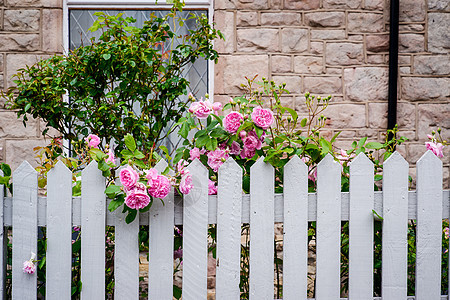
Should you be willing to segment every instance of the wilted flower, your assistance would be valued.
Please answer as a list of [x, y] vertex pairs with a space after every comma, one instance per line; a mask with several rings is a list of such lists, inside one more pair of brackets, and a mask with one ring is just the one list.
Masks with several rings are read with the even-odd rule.
[[36, 269], [35, 262], [36, 262], [35, 257], [36, 259], [36, 254], [32, 252], [31, 254], [31, 258], [23, 263], [23, 272], [27, 274], [31, 274], [35, 273]]

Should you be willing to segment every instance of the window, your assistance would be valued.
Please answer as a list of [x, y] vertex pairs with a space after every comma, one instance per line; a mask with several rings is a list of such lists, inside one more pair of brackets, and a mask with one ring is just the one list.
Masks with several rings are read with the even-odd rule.
[[[158, 16], [163, 16], [167, 13], [170, 6], [166, 5], [164, 1], [160, 1], [156, 5], [154, 1], [146, 1], [138, 0], [126, 2], [111, 0], [107, 1], [101, 0], [94, 1], [84, 0], [68, 0], [64, 5], [64, 30], [65, 34], [64, 45], [65, 51], [76, 48], [89, 43], [92, 37], [99, 37], [101, 33], [88, 31], [96, 19], [93, 13], [101, 11], [110, 15], [123, 13], [123, 17], [131, 17], [137, 20], [134, 26], [140, 26], [149, 19], [150, 14], [155, 14]], [[184, 71], [183, 75], [190, 83], [188, 91], [193, 93], [197, 97], [201, 97], [213, 89], [212, 84], [214, 80], [208, 80], [213, 72], [213, 62], [209, 62], [203, 59], [199, 59], [194, 63], [187, 66]], [[187, 0], [186, 5], [181, 16], [187, 18], [191, 12], [196, 15], [207, 14], [212, 21], [212, 6], [209, 1], [202, 0], [194, 2]], [[188, 19], [183, 27], [177, 27], [175, 32], [178, 34], [187, 34], [189, 29], [196, 25]], [[166, 145], [171, 152], [178, 144], [179, 140], [176, 134], [172, 134], [167, 141]], [[175, 47], [178, 40], [174, 40]], [[165, 47], [171, 47], [168, 43]]]

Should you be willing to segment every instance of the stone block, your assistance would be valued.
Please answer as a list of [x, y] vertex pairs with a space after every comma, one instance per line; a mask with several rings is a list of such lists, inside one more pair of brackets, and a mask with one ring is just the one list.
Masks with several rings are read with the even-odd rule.
[[34, 154], [33, 148], [40, 146], [45, 146], [49, 144], [50, 140], [38, 139], [27, 139], [23, 140], [7, 139], [5, 143], [5, 153], [4, 162], [10, 165], [13, 172], [24, 160], [28, 161], [34, 168], [38, 165], [38, 161], [35, 157], [35, 152]]
[[0, 51], [35, 51], [39, 50], [40, 44], [39, 34], [23, 34], [15, 33], [11, 34], [5, 33], [0, 33]]
[[388, 52], [389, 50], [389, 35], [367, 35], [366, 38], [366, 50], [372, 52]]
[[285, 0], [284, 2], [284, 6], [286, 9], [303, 10], [309, 10], [318, 9], [320, 6], [320, 0], [300, 0], [302, 1], [296, 0]]
[[359, 43], [353, 43], [344, 42], [340, 43], [326, 43], [326, 63], [332, 65], [340, 65], [340, 66], [360, 64], [364, 62], [363, 44]]
[[270, 0], [270, 8], [273, 9], [282, 9], [283, 5], [282, 0]]
[[[380, 103], [368, 103], [368, 109], [369, 127], [376, 129], [387, 129], [387, 122], [388, 106], [387, 102], [382, 102]], [[415, 129], [415, 123], [416, 119], [415, 116], [415, 105], [410, 103], [402, 102], [398, 102], [397, 117], [397, 122], [400, 128], [405, 129]]]
[[273, 12], [275, 13], [269, 12], [271, 13], [261, 13], [261, 25], [278, 26], [288, 25], [297, 26], [301, 25], [301, 14], [296, 12]]
[[327, 9], [357, 9], [361, 7], [361, 0], [323, 0], [323, 7]]
[[282, 48], [282, 52], [286, 53], [290, 53], [295, 52], [295, 53], [304, 52], [308, 50], [308, 44], [309, 40], [308, 35], [308, 29], [292, 28], [283, 28], [281, 32], [282, 36], [282, 43], [281, 41]]
[[349, 34], [348, 36], [348, 40], [351, 41], [363, 41], [364, 39], [364, 35], [360, 34]]
[[6, 0], [7, 4], [7, 5], [11, 6], [28, 7], [55, 7], [62, 8], [62, 0]]
[[450, 2], [447, 0], [428, 0], [428, 7], [430, 10], [449, 11], [450, 11]]
[[326, 74], [333, 75], [342, 75], [342, 68], [338, 68], [338, 67], [336, 68], [326, 68]]
[[279, 33], [278, 29], [262, 28], [252, 28], [248, 29], [237, 29], [237, 51], [248, 52], [265, 52], [274, 52], [279, 51]]
[[36, 120], [29, 116], [29, 121], [27, 121], [27, 125], [25, 128], [22, 122], [22, 118], [18, 119], [16, 113], [12, 111], [0, 111], [0, 138], [21, 138], [38, 137], [38, 125]]
[[402, 24], [404, 25], [399, 25], [399, 31], [402, 32], [421, 32], [425, 30], [425, 26], [421, 24]]
[[384, 56], [380, 54], [381, 55], [376, 54], [372, 55], [368, 54], [367, 57], [367, 63], [370, 64], [384, 64]]
[[39, 31], [40, 11], [35, 9], [31, 9], [27, 10], [23, 9], [9, 9], [4, 11], [4, 31], [19, 31], [23, 32], [28, 31]]
[[411, 68], [408, 66], [403, 66], [405, 67], [400, 67], [399, 69], [399, 73], [403, 75], [406, 74], [411, 74]]
[[0, 74], [0, 89], [3, 89], [4, 87], [4, 78], [3, 74]]
[[234, 27], [235, 29], [234, 13], [225, 11], [217, 10], [215, 12], [214, 19], [216, 23], [216, 28], [220, 30], [223, 34], [225, 39], [223, 40], [219, 39], [215, 40], [215, 49], [220, 53], [231, 53], [234, 51], [235, 43], [235, 32]]
[[61, 53], [63, 50], [62, 28], [63, 18], [62, 9], [44, 9], [42, 15], [43, 13], [43, 24], [42, 28], [43, 38], [43, 46], [42, 44], [43, 51]]
[[424, 75], [450, 75], [450, 55], [437, 55], [435, 56], [414, 56], [414, 73]]
[[367, 137], [373, 139], [377, 139], [379, 134], [378, 130], [374, 129], [368, 129], [364, 128], [366, 129], [358, 130], [356, 132], [356, 136], [359, 138]]
[[344, 12], [313, 12], [311, 13], [305, 13], [305, 24], [312, 27], [336, 27], [343, 26], [345, 23], [345, 16]]
[[371, 13], [348, 13], [348, 28], [349, 32], [367, 32], [365, 33], [384, 32], [384, 19], [383, 14]]
[[342, 94], [342, 81], [340, 77], [336, 76], [328, 76], [326, 77], [304, 77], [304, 92], [309, 92], [315, 94]]
[[346, 34], [345, 30], [341, 29], [343, 30], [311, 30], [311, 39], [328, 40], [342, 40], [346, 38]]
[[323, 71], [323, 59], [322, 57], [312, 56], [295, 56], [294, 59], [294, 72], [296, 73], [307, 74], [321, 74]]
[[[401, 83], [402, 99], [414, 101], [435, 99], [436, 100], [448, 100], [450, 96], [450, 78], [432, 78], [410, 77], [401, 77]], [[450, 110], [448, 105], [446, 110]]]
[[0, 72], [3, 72], [3, 67], [4, 59], [4, 55], [2, 54], [0, 54]]
[[257, 12], [254, 11], [250, 12], [244, 12], [238, 11], [236, 16], [236, 20], [237, 26], [254, 26], [258, 25], [258, 16]]
[[432, 53], [443, 53], [448, 54], [450, 47], [450, 13], [428, 13], [428, 51]]
[[425, 44], [424, 35], [422, 34], [405, 33], [401, 33], [400, 35], [399, 33], [399, 52], [402, 53], [412, 53], [423, 52]]
[[27, 54], [7, 54], [6, 59], [7, 71], [5, 75], [6, 79], [7, 77], [6, 86], [7, 88], [13, 86], [12, 76], [17, 73], [17, 69], [23, 68], [27, 65], [30, 66], [34, 64], [39, 61], [39, 60], [48, 58], [48, 56], [41, 55]]
[[344, 81], [347, 100], [358, 101], [378, 101], [387, 100], [388, 92], [388, 68], [384, 67], [362, 67], [358, 68], [350, 68], [344, 69]]
[[420, 22], [425, 20], [426, 12], [426, 2], [421, 0], [409, 0], [407, 1], [399, 1], [399, 21], [402, 22]]
[[259, 75], [259, 78], [264, 77], [269, 78], [269, 60], [268, 55], [262, 55], [254, 54], [252, 55], [248, 55], [220, 56], [218, 65], [215, 68], [215, 93], [222, 94], [238, 94], [242, 93], [241, 84], [246, 83], [245, 76], [253, 78], [255, 75]]
[[320, 55], [322, 55], [324, 52], [324, 43], [322, 42], [311, 42], [310, 51], [311, 54]]
[[383, 11], [385, 6], [385, 1], [383, 0], [365, 0], [365, 9], [374, 10]]
[[332, 128], [338, 129], [349, 128], [361, 128], [365, 127], [366, 123], [366, 118], [365, 105], [355, 104], [330, 104], [325, 113], [327, 117], [328, 121], [328, 126]]
[[272, 80], [277, 84], [287, 83], [286, 84], [285, 90], [286, 88], [290, 93], [291, 94], [297, 94], [301, 92], [301, 77], [297, 75], [288, 76], [284, 76], [276, 75], [277, 76], [272, 76]]
[[236, 8], [235, 4], [235, 0], [215, 0], [214, 3], [215, 15], [219, 10], [230, 9], [234, 9]]
[[235, 6], [238, 10], [241, 9], [268, 9], [269, 7], [269, 5], [268, 0], [233, 0], [234, 4], [235, 2]]
[[399, 55], [398, 60], [399, 65], [410, 65], [411, 63], [411, 56], [409, 55]]
[[288, 73], [292, 71], [291, 64], [291, 58], [290, 56], [278, 55], [273, 55], [271, 58], [271, 64], [272, 72], [275, 73]]
[[[418, 111], [417, 115], [418, 121], [418, 133], [419, 139], [423, 140], [427, 140], [427, 134], [431, 134], [431, 132], [439, 127], [442, 129], [441, 135], [445, 140], [450, 141], [450, 105], [447, 101], [447, 103], [437, 104], [428, 104], [424, 103], [418, 105]], [[449, 159], [450, 155], [446, 157]], [[445, 147], [449, 149], [450, 147]]]

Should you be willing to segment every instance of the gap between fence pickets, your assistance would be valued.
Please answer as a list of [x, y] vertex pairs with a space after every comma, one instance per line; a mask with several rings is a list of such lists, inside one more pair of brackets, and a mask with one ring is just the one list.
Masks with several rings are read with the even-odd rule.
[[[408, 191], [408, 219], [413, 220], [417, 219], [417, 196], [416, 191]], [[208, 224], [217, 224], [217, 195], [209, 195]], [[274, 222], [279, 223], [283, 222], [283, 194], [275, 194], [275, 203], [274, 201], [275, 211]], [[46, 197], [38, 197], [38, 226], [46, 226]], [[4, 200], [4, 226], [12, 226], [12, 197], [6, 197]], [[81, 220], [81, 197], [73, 197], [73, 226], [80, 226]], [[308, 221], [316, 221], [316, 207], [317, 193], [310, 193], [308, 196]], [[250, 195], [244, 194], [242, 201], [242, 214], [241, 223], [249, 223], [250, 207]], [[175, 225], [182, 225], [183, 217], [182, 201], [181, 197], [175, 197], [175, 213], [174, 217]], [[349, 220], [349, 192], [342, 192], [342, 198], [341, 217], [343, 221]], [[442, 219], [448, 219], [450, 210], [450, 190], [443, 190], [443, 208]], [[378, 215], [382, 217], [382, 191], [375, 191], [374, 202], [374, 209]], [[114, 213], [107, 210], [108, 203], [112, 200], [108, 200], [105, 208], [107, 211], [106, 218], [106, 222], [108, 226], [115, 226]], [[139, 215], [140, 219], [140, 225], [148, 225], [148, 212]]]

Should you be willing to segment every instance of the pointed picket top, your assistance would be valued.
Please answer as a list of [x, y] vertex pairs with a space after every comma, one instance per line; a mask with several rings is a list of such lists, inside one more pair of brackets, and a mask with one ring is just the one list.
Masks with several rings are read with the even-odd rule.
[[319, 168], [331, 167], [336, 166], [340, 167], [340, 165], [333, 157], [329, 152], [323, 159], [319, 162], [318, 167]]
[[395, 151], [383, 164], [383, 166], [397, 165], [404, 166], [408, 166], [408, 163], [398, 151]]
[[416, 163], [417, 167], [418, 166], [430, 164], [431, 165], [436, 165], [436, 167], [442, 167], [442, 162], [431, 150], [427, 150], [419, 159]]
[[93, 172], [94, 174], [97, 173], [101, 173], [101, 170], [98, 169], [98, 164], [95, 160], [91, 161], [87, 167], [82, 171], [82, 175], [84, 175], [89, 174]]
[[154, 168], [160, 172], [162, 172], [167, 168], [168, 164], [165, 160], [161, 159], [155, 166]]
[[364, 154], [366, 153], [360, 152], [349, 164], [351, 170], [352, 165], [359, 166], [369, 166], [373, 165], [373, 162]]
[[229, 157], [223, 164], [219, 169], [231, 169], [229, 170], [236, 169], [241, 169], [241, 168], [237, 163], [232, 157]]
[[21, 173], [26, 173], [24, 174], [31, 173], [31, 174], [35, 173], [37, 174], [36, 170], [27, 162], [29, 161], [23, 161], [18, 168], [14, 171], [14, 175], [16, 175], [16, 176]]
[[308, 167], [304, 162], [298, 155], [294, 155], [285, 166], [285, 168], [298, 168], [303, 171], [308, 171]]
[[258, 170], [264, 170], [265, 168], [269, 168], [273, 169], [273, 166], [268, 163], [265, 163], [264, 161], [265, 157], [263, 156], [261, 156], [250, 168], [250, 173], [255, 171]]
[[49, 171], [49, 176], [54, 173], [58, 174], [63, 173], [61, 174], [68, 173], [72, 173], [68, 167], [67, 169], [67, 167], [62, 161], [58, 161], [54, 167]]
[[207, 172], [207, 169], [200, 160], [196, 158], [186, 167], [191, 171], [198, 170], [201, 172]]

